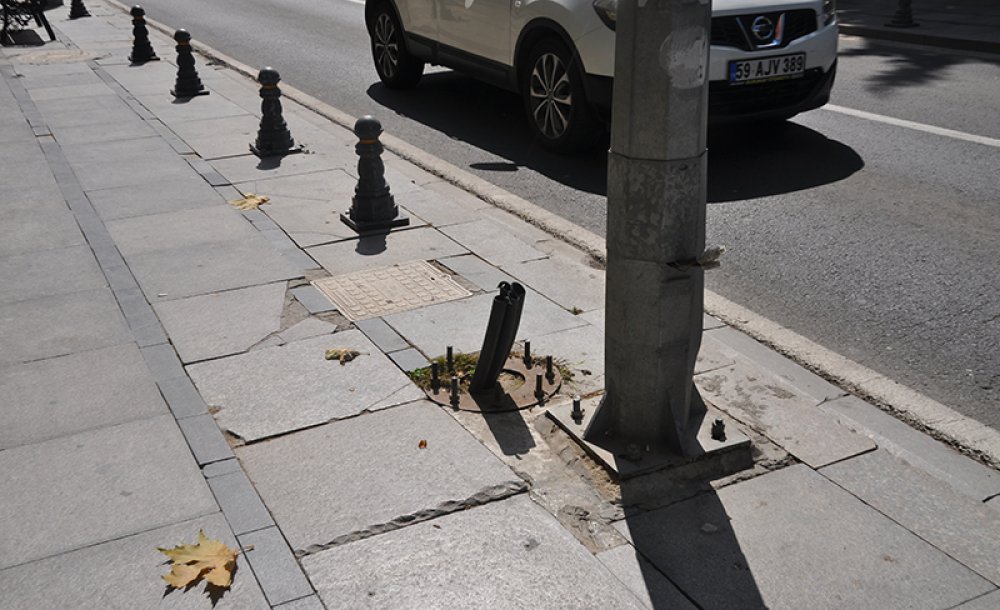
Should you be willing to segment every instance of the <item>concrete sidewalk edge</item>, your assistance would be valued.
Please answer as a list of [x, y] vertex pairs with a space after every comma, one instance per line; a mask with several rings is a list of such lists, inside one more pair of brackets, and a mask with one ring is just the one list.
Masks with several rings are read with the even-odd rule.
[[840, 23], [839, 30], [841, 34], [859, 37], [930, 46], [955, 50], [1000, 54], [1000, 42], [993, 42], [981, 40], [973, 40], [939, 36], [932, 35], [911, 30], [904, 30], [853, 25]]
[[[1000, 432], [966, 416], [914, 390], [825, 348], [789, 329], [705, 289], [705, 312], [758, 340], [825, 378], [843, 386], [887, 411], [968, 455], [995, 468], [1000, 468]], [[606, 261], [606, 240], [600, 236], [393, 136], [386, 134], [380, 138], [385, 148], [421, 168], [467, 191], [494, 206], [518, 217], [586, 254], [602, 267]], [[281, 94], [349, 130], [353, 129], [355, 118], [284, 82]], [[259, 71], [196, 40], [191, 45], [201, 54], [255, 80]], [[147, 25], [171, 37], [176, 30], [147, 17]], [[104, 0], [127, 15], [132, 8], [116, 0]]]

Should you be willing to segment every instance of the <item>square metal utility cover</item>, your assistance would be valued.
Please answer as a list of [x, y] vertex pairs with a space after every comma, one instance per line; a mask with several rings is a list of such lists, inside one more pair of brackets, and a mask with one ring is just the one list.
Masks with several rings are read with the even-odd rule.
[[470, 296], [471, 292], [462, 287], [450, 276], [440, 271], [427, 262], [422, 260], [402, 263], [386, 267], [364, 270], [314, 281], [313, 285], [327, 296], [349, 320], [354, 321], [377, 317]]

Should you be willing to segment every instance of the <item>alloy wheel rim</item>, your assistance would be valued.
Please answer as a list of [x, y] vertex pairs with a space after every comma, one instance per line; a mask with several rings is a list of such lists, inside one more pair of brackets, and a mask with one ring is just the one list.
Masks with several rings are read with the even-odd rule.
[[557, 139], [566, 133], [572, 108], [572, 98], [568, 71], [559, 56], [553, 53], [546, 53], [539, 56], [532, 69], [529, 87], [529, 92], [532, 116], [539, 131], [548, 139]]
[[396, 73], [399, 60], [398, 45], [395, 27], [389, 15], [382, 13], [377, 18], [374, 30], [374, 48], [376, 64], [387, 77], [393, 77]]

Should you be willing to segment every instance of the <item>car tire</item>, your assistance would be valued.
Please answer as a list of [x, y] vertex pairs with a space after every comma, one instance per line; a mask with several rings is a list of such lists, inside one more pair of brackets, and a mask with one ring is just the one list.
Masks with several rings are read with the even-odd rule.
[[403, 35], [404, 31], [394, 11], [387, 2], [380, 2], [373, 11], [369, 29], [373, 60], [380, 80], [389, 88], [398, 89], [412, 88], [418, 83], [423, 73], [424, 62], [410, 54], [406, 47]]
[[560, 41], [554, 38], [546, 38], [535, 44], [530, 50], [521, 75], [521, 93], [531, 128], [536, 138], [545, 148], [561, 153], [585, 151], [594, 147], [605, 132], [604, 126], [598, 121], [592, 108], [586, 97], [578, 58]]

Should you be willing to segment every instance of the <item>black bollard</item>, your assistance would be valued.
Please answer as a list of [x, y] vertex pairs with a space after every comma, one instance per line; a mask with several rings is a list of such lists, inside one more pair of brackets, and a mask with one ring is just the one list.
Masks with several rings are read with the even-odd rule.
[[209, 91], [205, 89], [195, 69], [195, 62], [190, 44], [191, 36], [186, 30], [180, 29], [175, 32], [174, 38], [176, 42], [177, 60], [178, 71], [175, 85], [171, 93], [176, 98], [188, 98], [203, 95], [208, 95]]
[[382, 130], [379, 121], [370, 116], [364, 116], [355, 123], [354, 133], [360, 138], [355, 150], [359, 156], [358, 167], [359, 177], [349, 214], [341, 214], [341, 220], [358, 233], [384, 233], [395, 227], [409, 225], [409, 219], [401, 215], [384, 177], [384, 165], [381, 158], [383, 147], [379, 140]]
[[899, 0], [895, 14], [890, 22], [885, 23], [886, 27], [903, 28], [919, 27], [919, 23], [914, 21], [911, 6], [911, 0]]
[[296, 146], [285, 121], [282, 115], [282, 108], [280, 100], [281, 92], [277, 85], [280, 80], [279, 72], [270, 67], [266, 67], [259, 72], [258, 80], [260, 84], [261, 110], [261, 119], [258, 134], [255, 142], [250, 144], [250, 150], [259, 157], [280, 156], [302, 152], [302, 146]]
[[72, 0], [70, 8], [69, 19], [74, 19], [91, 16], [89, 13], [82, 0]]
[[131, 9], [130, 13], [133, 18], [133, 31], [134, 39], [132, 51], [129, 60], [134, 64], [141, 64], [151, 61], [159, 61], [151, 45], [145, 20], [145, 11], [141, 6], [137, 5]]

